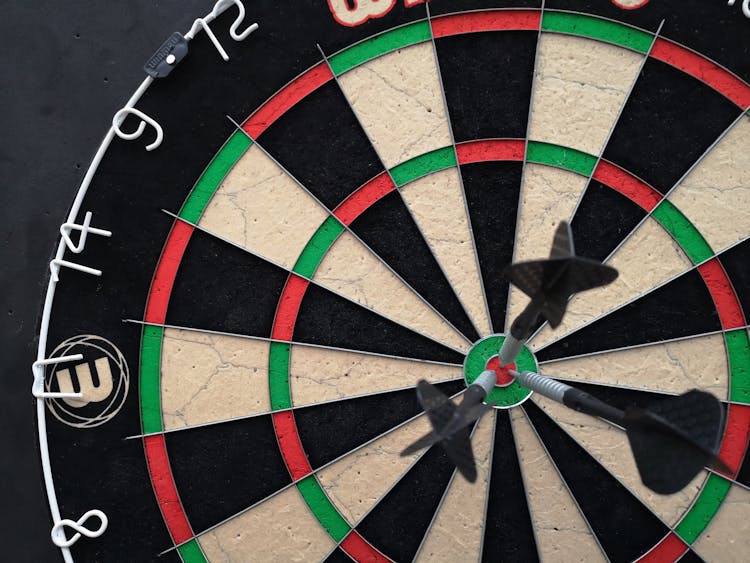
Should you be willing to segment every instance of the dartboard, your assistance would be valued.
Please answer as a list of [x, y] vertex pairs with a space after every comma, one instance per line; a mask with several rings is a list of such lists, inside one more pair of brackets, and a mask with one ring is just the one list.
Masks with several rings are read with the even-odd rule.
[[[745, 311], [750, 307], [750, 64], [748, 3], [699, 0], [334, 0], [222, 2], [186, 30], [170, 35], [144, 67], [149, 76], [117, 113], [70, 210], [53, 262], [34, 369], [41, 458], [52, 517], [51, 537], [67, 561], [602, 561], [745, 561], [750, 555], [750, 349]], [[457, 395], [493, 361], [512, 321], [529, 300], [506, 280], [509, 263], [546, 257], [559, 222], [569, 221], [577, 254], [613, 266], [620, 272], [614, 284], [574, 295], [559, 327], [539, 324], [517, 358], [517, 366], [572, 384], [620, 408], [645, 405], [698, 387], [721, 400], [725, 414], [720, 453], [725, 469], [705, 468], [676, 495], [656, 495], [642, 484], [622, 427], [568, 409], [512, 381], [500, 381], [491, 394], [496, 406], [470, 429], [478, 479], [467, 482], [438, 445], [402, 456], [401, 451], [430, 428], [414, 389], [424, 379], [449, 396]]]

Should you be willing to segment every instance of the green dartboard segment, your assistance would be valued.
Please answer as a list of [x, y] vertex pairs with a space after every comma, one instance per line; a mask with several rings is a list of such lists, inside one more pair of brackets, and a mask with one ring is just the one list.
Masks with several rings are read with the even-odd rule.
[[209, 164], [191, 192], [179, 214], [182, 219], [192, 223], [197, 223], [210, 200], [228, 173], [237, 161], [251, 145], [252, 141], [241, 131], [236, 131], [227, 141], [223, 147]]
[[207, 560], [204, 555], [197, 540], [193, 539], [186, 543], [179, 546], [177, 549], [184, 563], [207, 563]]
[[549, 11], [544, 13], [541, 26], [543, 31], [570, 34], [615, 44], [644, 54], [648, 53], [654, 38], [654, 35], [617, 22], [607, 20], [594, 16], [562, 12]]
[[329, 64], [333, 73], [338, 76], [355, 67], [375, 58], [404, 47], [430, 40], [432, 36], [428, 22], [421, 21], [392, 30], [373, 37], [348, 48], [330, 57]]

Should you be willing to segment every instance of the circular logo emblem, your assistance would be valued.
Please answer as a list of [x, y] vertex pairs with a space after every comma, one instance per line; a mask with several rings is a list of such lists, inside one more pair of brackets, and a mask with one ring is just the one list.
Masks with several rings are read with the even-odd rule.
[[47, 399], [46, 403], [51, 413], [60, 421], [70, 426], [80, 428], [89, 428], [101, 425], [112, 419], [122, 408], [129, 390], [129, 371], [124, 356], [114, 344], [103, 338], [92, 335], [79, 335], [66, 340], [56, 347], [49, 357], [53, 358], [81, 354], [84, 358], [80, 360], [49, 365], [45, 374], [45, 387], [48, 392], [81, 393], [81, 398], [61, 398]]

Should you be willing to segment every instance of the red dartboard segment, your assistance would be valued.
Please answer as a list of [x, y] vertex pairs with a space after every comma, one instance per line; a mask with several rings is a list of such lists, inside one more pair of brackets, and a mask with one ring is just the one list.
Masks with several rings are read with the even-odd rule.
[[281, 296], [274, 323], [271, 337], [276, 340], [291, 341], [300, 305], [309, 284], [309, 281], [295, 274], [290, 274]]
[[313, 67], [288, 84], [273, 96], [249, 117], [241, 127], [252, 139], [256, 139], [272, 124], [282, 115], [301, 100], [328, 81], [333, 79], [333, 75], [326, 61], [324, 61]]
[[362, 213], [368, 208], [383, 197], [397, 188], [387, 172], [384, 172], [368, 182], [348, 197], [334, 210], [333, 214], [343, 224], [348, 226]]
[[688, 551], [688, 547], [686, 543], [673, 532], [671, 532], [661, 540], [657, 545], [637, 561], [647, 563], [673, 563], [679, 559], [684, 553]]
[[151, 289], [148, 298], [144, 320], [148, 323], [161, 324], [165, 322], [167, 308], [176, 274], [188, 243], [194, 230], [193, 226], [185, 222], [177, 220], [174, 225], [169, 235], [155, 273]]
[[352, 530], [341, 543], [340, 546], [346, 553], [356, 561], [360, 563], [387, 563], [392, 561], [377, 550], [359, 535], [356, 530]]
[[193, 538], [194, 534], [186, 516], [177, 492], [176, 487], [169, 464], [164, 435], [153, 435], [144, 438], [144, 446], [148, 465], [156, 498], [166, 524], [175, 544], [180, 544]]
[[627, 172], [618, 166], [604, 160], [601, 160], [594, 171], [593, 178], [615, 190], [634, 202], [648, 212], [652, 211], [662, 199], [662, 195], [657, 191], [646, 183]]
[[282, 411], [273, 414], [273, 422], [280, 449], [290, 474], [293, 480], [297, 481], [312, 473], [312, 469], [301, 444], [295, 421], [293, 411]]
[[512, 30], [524, 30], [535, 31], [539, 30], [541, 19], [541, 11], [535, 10], [499, 10], [495, 11], [478, 12], [441, 16], [431, 20], [433, 36], [438, 38], [467, 33]]
[[737, 404], [732, 403], [728, 406], [727, 422], [721, 449], [719, 455], [720, 459], [722, 459], [732, 471], [730, 478], [734, 478], [738, 471], [742, 463], [750, 437], [750, 406]]
[[520, 161], [524, 159], [525, 151], [525, 141], [521, 139], [493, 139], [489, 140], [473, 141], [461, 143], [456, 145], [456, 150], [459, 164], [467, 164], [479, 162], [494, 161]]
[[650, 52], [650, 56], [675, 67], [693, 76], [709, 85], [744, 110], [750, 105], [750, 86], [730, 72], [704, 57], [684, 47], [663, 38], [657, 38]]
[[715, 257], [701, 265], [697, 268], [705, 283], [710, 293], [715, 305], [720, 318], [721, 323], [723, 330], [730, 330], [745, 326], [745, 319], [740, 304], [729, 279], [720, 262]]

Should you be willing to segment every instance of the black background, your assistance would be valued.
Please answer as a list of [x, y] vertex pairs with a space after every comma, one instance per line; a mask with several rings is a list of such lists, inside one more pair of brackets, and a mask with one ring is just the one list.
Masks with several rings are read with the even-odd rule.
[[58, 561], [63, 559], [49, 538], [51, 522], [43, 485], [36, 435], [35, 405], [31, 393], [31, 363], [35, 360], [39, 322], [49, 274], [48, 263], [56, 249], [59, 238], [59, 225], [63, 223], [82, 179], [112, 117], [145, 77], [141, 66], [172, 31], [186, 32], [194, 18], [208, 13], [214, 4], [213, 0], [130, 0], [126, 2], [69, 0], [15, 1], [0, 1], [0, 70], [3, 76], [0, 88], [2, 139], [0, 145], [0, 291], [2, 298], [0, 338], [3, 347], [0, 362], [0, 532], [3, 561]]

